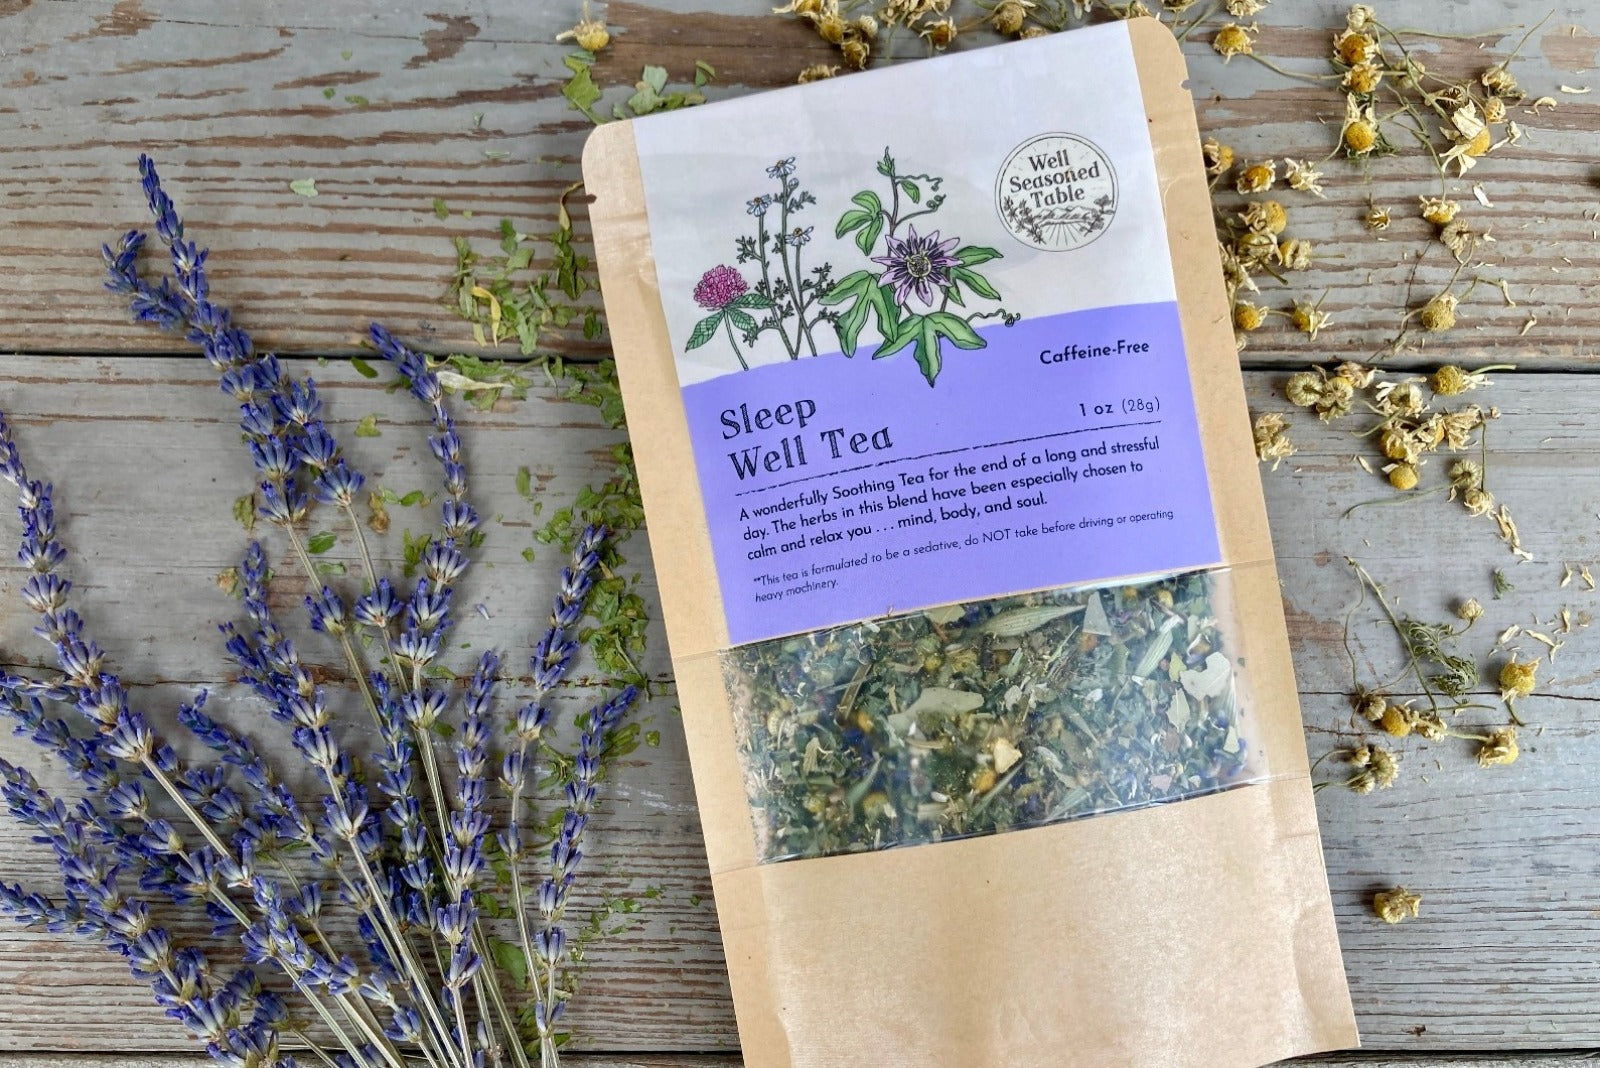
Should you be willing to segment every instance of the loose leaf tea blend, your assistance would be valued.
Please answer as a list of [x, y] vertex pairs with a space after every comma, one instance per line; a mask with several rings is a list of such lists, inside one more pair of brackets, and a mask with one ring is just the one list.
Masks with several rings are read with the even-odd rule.
[[746, 1060], [750, 1065], [1245, 1066], [1356, 1042], [1332, 920], [1277, 585], [1223, 287], [1208, 240], [1209, 201], [1180, 52], [1163, 28], [1140, 19], [601, 128], [585, 155], [599, 261], [658, 572]]

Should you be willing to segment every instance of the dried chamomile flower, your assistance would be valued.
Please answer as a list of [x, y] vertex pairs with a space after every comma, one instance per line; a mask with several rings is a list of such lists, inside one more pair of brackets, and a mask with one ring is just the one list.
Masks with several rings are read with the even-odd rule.
[[1324, 193], [1321, 185], [1322, 175], [1315, 165], [1309, 161], [1285, 158], [1284, 162], [1286, 183], [1294, 190], [1305, 192], [1321, 197]]
[[[1483, 470], [1481, 463], [1465, 459], [1452, 462], [1448, 472], [1452, 499], [1456, 492], [1465, 492], [1482, 486]], [[1467, 604], [1477, 604], [1474, 600]]]
[[1110, 11], [1117, 17], [1124, 20], [1147, 17], [1153, 17], [1152, 11], [1140, 0], [1133, 0], [1119, 8], [1108, 5]]
[[1254, 266], [1281, 263], [1279, 244], [1274, 235], [1251, 230], [1240, 233], [1235, 239], [1234, 247], [1239, 259], [1244, 263]]
[[1278, 247], [1279, 257], [1285, 268], [1292, 270], [1306, 270], [1312, 265], [1313, 249], [1310, 240], [1291, 238], [1281, 243]]
[[1387, 230], [1391, 223], [1391, 216], [1388, 210], [1373, 204], [1364, 217], [1364, 223], [1368, 229], [1375, 231]]
[[1224, 57], [1225, 62], [1238, 55], [1249, 55], [1253, 53], [1254, 40], [1251, 29], [1235, 23], [1230, 23], [1217, 31], [1212, 42], [1214, 50]]
[[1457, 411], [1443, 413], [1441, 419], [1443, 433], [1442, 441], [1452, 451], [1459, 451], [1470, 446], [1472, 442], [1472, 432], [1484, 424], [1484, 411], [1476, 405], [1470, 405]]
[[1362, 689], [1355, 696], [1355, 704], [1356, 712], [1369, 722], [1375, 723], [1381, 720], [1388, 705], [1387, 700], [1383, 694]]
[[1359, 95], [1368, 96], [1375, 92], [1381, 83], [1384, 72], [1382, 67], [1370, 61], [1363, 61], [1349, 68], [1345, 73], [1341, 83], [1346, 90]]
[[1236, 190], [1241, 194], [1247, 195], [1266, 192], [1271, 189], [1276, 179], [1276, 160], [1270, 159], [1249, 165], [1241, 172], [1236, 181]]
[[1479, 767], [1503, 766], [1514, 763], [1520, 755], [1516, 727], [1511, 725], [1493, 729], [1483, 741], [1477, 755]]
[[1460, 602], [1455, 609], [1455, 614], [1470, 625], [1482, 618], [1485, 610], [1480, 602], [1474, 598], [1469, 598]]
[[1503, 62], [1487, 68], [1480, 76], [1481, 83], [1488, 91], [1498, 97], [1520, 97], [1522, 93], [1515, 78]]
[[1224, 275], [1226, 290], [1231, 300], [1241, 291], [1258, 292], [1258, 287], [1237, 253], [1230, 245], [1219, 240], [1220, 259]]
[[1022, 30], [1027, 17], [1036, 5], [1034, 0], [1003, 0], [992, 11], [990, 21], [995, 30], [1003, 34], [1015, 34]]
[[1405, 704], [1387, 704], [1379, 721], [1381, 728], [1388, 734], [1395, 737], [1405, 737], [1411, 735], [1415, 722], [1415, 713]]
[[1341, 142], [1350, 156], [1366, 156], [1379, 147], [1379, 133], [1374, 111], [1371, 105], [1362, 106], [1353, 95], [1347, 98], [1346, 118], [1341, 133]]
[[1419, 474], [1416, 466], [1410, 463], [1401, 462], [1389, 466], [1385, 469], [1390, 483], [1396, 490], [1407, 491], [1415, 489], [1419, 481]]
[[1331, 323], [1331, 317], [1316, 305], [1303, 300], [1295, 302], [1290, 315], [1291, 324], [1298, 330], [1315, 340], [1320, 330]]
[[940, 50], [947, 48], [954, 42], [958, 34], [958, 28], [954, 20], [947, 17], [930, 23], [920, 31], [920, 35], [928, 41], [933, 49]]
[[1435, 333], [1446, 331], [1454, 327], [1457, 321], [1456, 310], [1460, 301], [1451, 292], [1445, 292], [1437, 295], [1428, 301], [1418, 312], [1419, 321], [1426, 332]]
[[1397, 780], [1399, 758], [1390, 751], [1377, 746], [1369, 746], [1369, 768], [1379, 789], [1388, 789]]
[[1451, 396], [1492, 384], [1484, 371], [1469, 372], [1456, 365], [1443, 365], [1430, 378], [1430, 385], [1434, 393], [1443, 396]]
[[1453, 142], [1453, 147], [1440, 156], [1440, 165], [1445, 166], [1453, 162], [1457, 164], [1458, 173], [1464, 173], [1475, 165], [1476, 159], [1487, 153], [1492, 146], [1492, 135], [1486, 123], [1479, 114], [1475, 104], [1469, 99], [1450, 112], [1450, 126], [1444, 127], [1442, 132]]
[[1479, 486], [1468, 489], [1463, 495], [1463, 505], [1472, 516], [1483, 516], [1493, 512], [1496, 502], [1491, 492]]
[[1448, 223], [1440, 229], [1437, 239], [1450, 250], [1458, 262], [1463, 262], [1479, 240], [1487, 239], [1487, 235], [1471, 230], [1464, 221], [1457, 219]]
[[1290, 402], [1301, 407], [1313, 408], [1325, 422], [1349, 413], [1355, 392], [1349, 381], [1337, 376], [1330, 377], [1320, 371], [1306, 371], [1293, 374], [1285, 385], [1285, 393]]
[[1030, 25], [1021, 30], [1018, 35], [1019, 39], [1025, 40], [1039, 38], [1047, 35], [1051, 32], [1046, 28], [1038, 25]]
[[1440, 714], [1433, 711], [1425, 711], [1417, 713], [1414, 725], [1415, 732], [1420, 736], [1429, 741], [1440, 741], [1448, 735], [1448, 728]]
[[1280, 202], [1273, 200], [1252, 201], [1238, 216], [1247, 228], [1255, 232], [1276, 235], [1281, 233], [1287, 226], [1287, 211]]
[[1236, 18], [1247, 18], [1256, 15], [1267, 6], [1270, 0], [1226, 0], [1225, 6], [1229, 14]]
[[1410, 417], [1420, 415], [1426, 406], [1424, 398], [1417, 381], [1408, 379], [1397, 381], [1387, 381], [1379, 384], [1374, 391], [1374, 405], [1380, 414], [1387, 416], [1401, 415]]
[[871, 55], [871, 46], [866, 40], [858, 35], [850, 35], [839, 45], [842, 58], [850, 68], [858, 70], [865, 69]]
[[1376, 370], [1354, 361], [1344, 361], [1335, 368], [1334, 374], [1349, 381], [1354, 388], [1359, 390], [1368, 388], [1376, 376]]
[[1256, 453], [1260, 462], [1272, 462], [1274, 471], [1282, 459], [1292, 456], [1296, 450], [1287, 433], [1287, 421], [1281, 413], [1269, 412], [1257, 417], [1252, 428]]
[[1265, 323], [1268, 313], [1266, 309], [1248, 302], [1240, 301], [1235, 305], [1233, 313], [1233, 324], [1238, 331], [1251, 332], [1261, 327]]
[[1349, 31], [1355, 32], [1364, 30], [1375, 21], [1375, 12], [1372, 6], [1364, 4], [1355, 4], [1347, 11], [1347, 27]]
[[1373, 908], [1376, 915], [1387, 924], [1398, 924], [1408, 918], [1419, 917], [1422, 896], [1409, 891], [1403, 887], [1396, 887], [1390, 890], [1377, 892], [1373, 899]]
[[557, 35], [556, 42], [572, 41], [585, 50], [592, 53], [598, 53], [610, 44], [610, 35], [604, 20], [590, 18], [587, 1], [585, 0], [583, 17], [573, 28]]
[[857, 17], [851, 24], [849, 28], [869, 41], [875, 41], [878, 35], [879, 27], [877, 19], [869, 14], [864, 14]]
[[802, 70], [798, 78], [798, 83], [803, 84], [826, 79], [836, 76], [840, 68], [836, 66], [832, 66], [825, 64], [814, 64]]
[[1207, 174], [1216, 177], [1224, 173], [1233, 166], [1235, 155], [1231, 147], [1212, 138], [1207, 138], [1202, 144], [1202, 152]]
[[1500, 698], [1508, 702], [1531, 695], [1537, 684], [1537, 677], [1538, 660], [1522, 661], [1513, 658], [1500, 669], [1498, 680], [1501, 689]]
[[1443, 226], [1453, 221], [1459, 211], [1459, 204], [1444, 197], [1430, 196], [1421, 196], [1420, 201], [1420, 214], [1425, 220], [1438, 226]]
[[1377, 40], [1358, 30], [1348, 28], [1336, 35], [1333, 41], [1333, 53], [1336, 59], [1348, 67], [1354, 67], [1375, 57], [1378, 52]]

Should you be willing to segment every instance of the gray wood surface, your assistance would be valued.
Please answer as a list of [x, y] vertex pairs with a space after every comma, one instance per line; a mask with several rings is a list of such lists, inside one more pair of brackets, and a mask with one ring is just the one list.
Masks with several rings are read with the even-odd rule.
[[[1447, 1057], [1359, 1053], [1303, 1059], [1279, 1063], [1297, 1068], [1579, 1068], [1596, 1063], [1594, 1054], [1533, 1054], [1506, 1056], [1483, 1056], [1463, 1055]], [[179, 1055], [124, 1055], [0, 1054], [0, 1068], [197, 1068], [214, 1063], [209, 1058]], [[574, 1054], [565, 1059], [572, 1068], [738, 1068], [743, 1063], [736, 1054]]]
[[[0, 5], [0, 108], [14, 118], [0, 144], [0, 223], [11, 280], [0, 346], [31, 351], [165, 351], [170, 340], [125, 326], [115, 306], [101, 298], [95, 248], [142, 217], [134, 158], [151, 151], [216, 252], [216, 275], [267, 345], [293, 351], [350, 352], [366, 316], [459, 349], [471, 341], [434, 303], [453, 265], [452, 236], [493, 241], [500, 216], [537, 235], [552, 227], [557, 193], [578, 178], [576, 158], [589, 124], [560, 97], [567, 48], [552, 39], [575, 20], [579, 0], [477, 0], [436, 12], [424, 6], [287, 0], [269, 5], [217, 5], [200, 0], [18, 0]], [[1592, 142], [1600, 124], [1594, 97], [1561, 95], [1559, 84], [1584, 85], [1600, 23], [1582, 1], [1436, 4], [1407, 0], [1386, 6], [1385, 17], [1446, 33], [1497, 31], [1477, 41], [1440, 40], [1422, 50], [1431, 69], [1479, 71], [1485, 49], [1509, 51], [1526, 28], [1551, 14], [1518, 66], [1526, 89], [1561, 101], [1537, 116], [1513, 109], [1528, 135], [1523, 144], [1487, 157], [1472, 173], [1496, 207], [1468, 206], [1468, 217], [1497, 235], [1485, 270], [1508, 279], [1517, 308], [1480, 289], [1451, 344], [1542, 367], [1592, 364], [1600, 316], [1591, 297], [1595, 207]], [[1454, 267], [1437, 246], [1418, 264], [1428, 226], [1414, 216], [1417, 193], [1434, 189], [1426, 165], [1414, 156], [1375, 162], [1369, 183], [1354, 166], [1329, 164], [1326, 200], [1292, 197], [1294, 231], [1315, 240], [1323, 267], [1302, 277], [1293, 293], [1324, 299], [1336, 325], [1313, 343], [1278, 323], [1258, 336], [1248, 358], [1260, 362], [1373, 351], [1395, 333], [1391, 308], [1420, 304]], [[830, 50], [795, 22], [770, 16], [770, 0], [595, 1], [617, 32], [594, 71], [601, 86], [630, 87], [644, 63], [661, 64], [683, 80], [703, 58], [722, 74], [713, 96], [790, 83], [805, 65], [829, 60]], [[1187, 45], [1202, 129], [1235, 145], [1241, 155], [1325, 157], [1344, 107], [1333, 87], [1288, 81], [1244, 59], [1222, 65], [1199, 33]], [[1261, 14], [1260, 52], [1308, 72], [1325, 73], [1322, 57], [1346, 5], [1335, 0], [1282, 0]], [[1393, 209], [1397, 222], [1380, 240], [1359, 225], [1370, 198]], [[320, 195], [309, 200], [290, 192], [290, 181], [316, 178]], [[434, 218], [434, 198], [475, 217]], [[1521, 335], [1530, 314], [1541, 324]]]
[[[370, 317], [439, 350], [471, 349], [470, 333], [439, 304], [459, 234], [491, 246], [501, 215], [533, 234], [549, 229], [588, 126], [559, 97], [566, 49], [551, 40], [574, 20], [577, 0], [478, 0], [439, 12], [374, 3], [215, 5], [195, 0], [0, 0], [1, 263], [8, 274], [0, 346], [33, 356], [0, 360], [0, 400], [36, 470], [60, 485], [62, 522], [94, 630], [145, 699], [161, 708], [225, 679], [212, 624], [230, 612], [212, 579], [244, 546], [229, 509], [249, 473], [203, 362], [117, 358], [172, 350], [174, 340], [127, 324], [118, 303], [101, 292], [97, 245], [144, 218], [133, 160], [142, 149], [155, 153], [199, 240], [214, 247], [213, 285], [265, 345], [303, 354], [351, 352]], [[1518, 362], [1482, 399], [1506, 412], [1490, 432], [1492, 489], [1513, 507], [1536, 562], [1517, 564], [1487, 525], [1437, 496], [1343, 514], [1354, 503], [1391, 495], [1350, 459], [1367, 446], [1342, 427], [1296, 421], [1300, 454], [1266, 477], [1313, 758], [1352, 742], [1343, 620], [1357, 590], [1343, 558], [1356, 555], [1418, 615], [1442, 619], [1455, 599], [1475, 595], [1491, 609], [1468, 643], [1486, 657], [1495, 633], [1514, 622], [1549, 631], [1560, 607], [1594, 614], [1597, 595], [1559, 586], [1564, 562], [1600, 564], [1594, 538], [1600, 516], [1600, 380], [1581, 373], [1595, 367], [1600, 308], [1594, 297], [1596, 98], [1556, 92], [1593, 81], [1600, 21], [1583, 2], [1434, 5], [1408, 0], [1384, 7], [1391, 19], [1449, 32], [1501, 28], [1485, 44], [1501, 51], [1551, 9], [1519, 73], [1532, 95], [1558, 95], [1558, 109], [1518, 117], [1529, 139], [1473, 171], [1496, 207], [1466, 206], [1498, 236], [1484, 272], [1506, 277], [1517, 307], [1479, 291], [1455, 334], [1411, 361]], [[1468, 742], [1407, 743], [1402, 777], [1394, 789], [1363, 798], [1334, 787], [1318, 795], [1331, 879], [1360, 1024], [1369, 1047], [1423, 1052], [1422, 1059], [1317, 1062], [1438, 1067], [1442, 1051], [1600, 1048], [1600, 743], [1591, 722], [1600, 691], [1600, 656], [1593, 628], [1574, 632], [1523, 710], [1531, 725], [1515, 767], [1478, 770]], [[594, 1049], [705, 1052], [737, 1048], [662, 635], [656, 629], [647, 670], [662, 686], [645, 715], [662, 740], [625, 767], [596, 832], [585, 903], [626, 896], [642, 905], [630, 930], [596, 946], [573, 1020]], [[1393, 311], [1450, 273], [1437, 249], [1415, 265], [1425, 226], [1408, 216], [1426, 169], [1397, 159], [1374, 166], [1371, 183], [1333, 163], [1325, 201], [1294, 201], [1295, 223], [1318, 244], [1323, 262], [1292, 293], [1321, 295], [1337, 323], [1315, 342], [1265, 329], [1246, 353], [1253, 408], [1280, 408], [1278, 367], [1371, 351], [1393, 334]], [[477, 594], [492, 618], [466, 617], [463, 639], [489, 634], [513, 652], [535, 634], [551, 592], [548, 550], [530, 567], [520, 556], [541, 520], [513, 489], [517, 467], [534, 470], [547, 513], [603, 475], [614, 436], [586, 409], [538, 389], [529, 400], [463, 418], [480, 498], [494, 516]], [[0, 928], [0, 1051], [72, 1051], [53, 1063], [138, 1068], [181, 1061], [88, 1060], [88, 1052], [183, 1051], [187, 1043], [103, 950]], [[784, 83], [827, 51], [755, 0], [651, 0], [597, 5], [618, 35], [594, 72], [602, 86], [626, 86], [647, 61], [685, 77], [699, 58], [717, 65], [726, 95]], [[1338, 99], [1238, 60], [1224, 68], [1200, 39], [1188, 45], [1202, 126], [1250, 154], [1322, 156]], [[407, 402], [335, 363], [316, 372], [356, 454], [400, 492], [430, 484], [419, 422]], [[1262, 14], [1261, 51], [1314, 71], [1344, 4], [1280, 0]], [[0, 877], [47, 883], [48, 857], [0, 820]], [[1399, 881], [1425, 894], [1422, 918], [1391, 929], [1370, 916], [1370, 892]], [[0, 570], [0, 649], [41, 655], [16, 600], [16, 571]], [[1351, 633], [1357, 663], [1395, 669], [1399, 652], [1367, 605]], [[1482, 67], [1478, 42], [1440, 41], [1430, 67]], [[1402, 219], [1379, 241], [1358, 226], [1370, 195]], [[589, 1065], [709, 1068], [732, 1058], [640, 1057]], [[219, 687], [219, 709], [271, 736], [275, 726]], [[382, 438], [351, 439], [348, 427], [373, 411], [384, 417]], [[1518, 588], [1495, 603], [1487, 575], [1504, 565]], [[1510, 1054], [1462, 1062], [1496, 1068], [1553, 1062]], [[641, 540], [626, 553], [650, 591], [649, 554]], [[605, 345], [555, 338], [570, 355], [598, 355]], [[574, 711], [594, 692], [585, 676], [564, 697]], [[316, 178], [315, 200], [292, 194], [289, 181]], [[0, 755], [27, 753], [25, 742], [0, 737]], [[437, 196], [455, 212], [442, 222], [431, 211]]]

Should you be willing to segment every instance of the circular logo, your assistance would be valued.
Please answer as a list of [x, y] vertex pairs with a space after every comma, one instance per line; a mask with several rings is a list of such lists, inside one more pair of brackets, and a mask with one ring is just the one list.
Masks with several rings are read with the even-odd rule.
[[1043, 251], [1070, 251], [1089, 244], [1107, 230], [1119, 205], [1115, 173], [1107, 155], [1089, 140], [1072, 134], [1050, 133], [1034, 137], [1013, 150], [1000, 170], [996, 184], [996, 209], [1007, 230], [1020, 242]]

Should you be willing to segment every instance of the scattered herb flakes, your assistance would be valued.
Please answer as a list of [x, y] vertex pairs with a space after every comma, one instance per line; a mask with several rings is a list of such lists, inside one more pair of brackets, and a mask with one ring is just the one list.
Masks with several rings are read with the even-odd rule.
[[644, 743], [647, 747], [656, 748], [660, 746], [661, 740], [661, 735], [659, 730], [652, 730], [644, 734]]
[[240, 575], [237, 567], [230, 567], [219, 571], [216, 577], [216, 584], [223, 593], [231, 597], [241, 596], [241, 586]]
[[533, 500], [532, 481], [532, 472], [527, 466], [520, 466], [516, 474], [516, 488], [519, 495], [525, 499]]
[[1197, 572], [1135, 586], [1105, 589], [1072, 588], [971, 603], [743, 646], [723, 653], [725, 679], [741, 715], [735, 731], [765, 860], [830, 855], [989, 833], [1211, 792], [1242, 782], [1252, 770], [1222, 629], [1216, 618], [1213, 573]]
[[414, 536], [408, 528], [402, 531], [403, 573], [408, 578], [412, 577], [419, 566], [423, 555], [431, 543], [431, 536], [426, 534]]
[[320, 531], [311, 535], [307, 543], [307, 551], [313, 555], [320, 555], [333, 548], [337, 541], [336, 535], [329, 531]]
[[364, 378], [373, 379], [378, 377], [378, 372], [364, 359], [358, 356], [351, 356], [349, 360], [351, 367]]
[[382, 436], [377, 423], [378, 417], [375, 412], [364, 416], [359, 420], [354, 432], [356, 437], [369, 438]]
[[244, 529], [248, 533], [253, 533], [257, 512], [256, 495], [253, 491], [236, 498], [232, 506], [232, 514], [234, 518]]
[[342, 576], [348, 573], [347, 565], [341, 562], [327, 561], [318, 561], [312, 565], [319, 576]]
[[306, 198], [312, 198], [319, 195], [315, 178], [302, 178], [294, 180], [289, 183], [289, 188], [293, 193]]
[[521, 555], [524, 560], [530, 563], [534, 562], [536, 555], [536, 550], [532, 547], [526, 547], [521, 551]]
[[1493, 598], [1498, 601], [1506, 594], [1514, 591], [1516, 587], [1510, 580], [1503, 568], [1496, 567], [1491, 574], [1493, 594]]
[[374, 491], [368, 494], [368, 516], [367, 525], [372, 531], [380, 536], [388, 532], [390, 522], [390, 518], [386, 508], [384, 499], [380, 492]]
[[484, 149], [482, 153], [486, 159], [498, 161], [509, 158], [511, 153], [507, 150], [493, 149]]
[[443, 220], [448, 219], [450, 212], [443, 198], [433, 198], [432, 207], [433, 212], [437, 219]]
[[343, 50], [340, 54], [342, 60], [349, 61], [353, 56], [353, 51], [349, 50]]
[[367, 97], [360, 95], [348, 95], [344, 97], [344, 101], [359, 108], [365, 108], [369, 106], [370, 102]]
[[563, 86], [562, 94], [570, 105], [598, 125], [603, 121], [592, 109], [602, 96], [601, 91], [592, 78], [591, 71], [595, 58], [594, 53], [578, 52], [566, 56], [563, 61], [568, 70], [572, 72], [571, 76]]
[[331, 86], [322, 89], [322, 94], [324, 98], [329, 100], [333, 99], [336, 94], [336, 89]]

